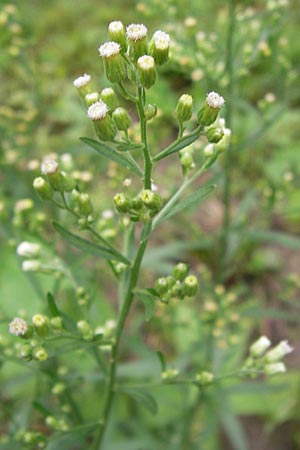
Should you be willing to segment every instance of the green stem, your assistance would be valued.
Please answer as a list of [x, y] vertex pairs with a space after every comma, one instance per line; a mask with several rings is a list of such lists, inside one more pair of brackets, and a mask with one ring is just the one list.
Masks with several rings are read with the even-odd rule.
[[[231, 220], [230, 207], [231, 203], [232, 165], [232, 148], [230, 145], [226, 152], [224, 174], [224, 191], [223, 200], [224, 210], [222, 231], [221, 238], [221, 259], [220, 257], [221, 265], [220, 276], [223, 280], [226, 267], [226, 262], [228, 250], [229, 234]], [[226, 113], [225, 117], [226, 121], [226, 125], [228, 128], [232, 128], [232, 116], [234, 87], [234, 77], [233, 68], [234, 59], [233, 48], [236, 18], [235, 17], [235, 0], [228, 0], [228, 11], [229, 17], [227, 33], [226, 54], [226, 64], [225, 68], [228, 78], [228, 86], [226, 98]]]
[[142, 87], [138, 87], [138, 99], [137, 106], [140, 122], [141, 141], [144, 145], [143, 151], [145, 168], [144, 175], [144, 189], [151, 189], [151, 180], [152, 162], [148, 146], [147, 139], [146, 120], [144, 112], [145, 96], [145, 92]]
[[[148, 237], [141, 241], [132, 267], [130, 271], [129, 285], [121, 310], [118, 321], [116, 330], [115, 343], [112, 348], [111, 354], [110, 367], [108, 377], [108, 382], [101, 420], [99, 426], [99, 432], [97, 437], [96, 437], [94, 449], [96, 450], [100, 450], [102, 444], [108, 421], [115, 393], [117, 360], [119, 353], [120, 342], [127, 317], [131, 307], [134, 296], [134, 289], [137, 283], [140, 267], [148, 241]], [[147, 231], [151, 228], [151, 223], [143, 226], [141, 233], [141, 237], [146, 230], [146, 235], [150, 235]]]

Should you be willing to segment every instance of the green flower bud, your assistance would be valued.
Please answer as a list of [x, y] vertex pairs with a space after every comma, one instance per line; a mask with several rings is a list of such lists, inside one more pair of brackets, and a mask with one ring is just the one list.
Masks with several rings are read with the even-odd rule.
[[182, 288], [181, 283], [178, 281], [177, 280], [171, 289], [170, 294], [171, 292], [171, 297], [177, 298], [180, 299], [183, 297]]
[[36, 360], [40, 361], [44, 361], [48, 359], [48, 355], [46, 351], [43, 347], [38, 347], [33, 350], [33, 356]]
[[193, 158], [192, 151], [189, 149], [184, 149], [179, 152], [180, 160], [182, 166], [185, 174], [185, 172], [187, 172], [192, 171], [190, 170], [194, 169], [195, 165]]
[[117, 96], [115, 92], [112, 88], [108, 87], [102, 90], [100, 96], [102, 100], [108, 107], [110, 111], [112, 111], [117, 108], [118, 104], [118, 100]]
[[157, 113], [157, 109], [156, 105], [148, 104], [147, 104], [144, 109], [144, 113], [146, 120], [150, 120], [155, 117]]
[[64, 177], [59, 169], [58, 162], [53, 159], [47, 159], [49, 160], [44, 160], [41, 166], [41, 170], [44, 175], [46, 175], [51, 186], [55, 191], [64, 192], [64, 188], [65, 184]]
[[190, 297], [194, 296], [197, 292], [199, 286], [197, 278], [193, 275], [189, 275], [184, 279], [183, 286], [183, 294], [189, 297]]
[[79, 196], [78, 203], [79, 209], [79, 213], [84, 216], [87, 216], [93, 212], [93, 206], [89, 196], [87, 193], [81, 193]]
[[149, 51], [150, 55], [154, 58], [155, 62], [157, 65], [161, 65], [167, 62], [168, 61], [170, 44], [170, 38], [168, 34], [162, 31], [158, 30], [154, 34], [150, 42], [149, 47]]
[[131, 211], [136, 212], [137, 212], [141, 211], [143, 207], [143, 203], [140, 197], [139, 196], [133, 199], [132, 198], [130, 207]]
[[71, 192], [75, 187], [75, 182], [71, 176], [65, 172], [63, 171], [60, 172], [62, 177], [63, 181], [62, 187], [64, 192]]
[[87, 74], [83, 74], [85, 75], [81, 76], [74, 80], [73, 85], [77, 88], [79, 93], [83, 100], [84, 100], [85, 96], [90, 93], [92, 92], [91, 80], [91, 76]]
[[215, 145], [216, 150], [219, 152], [224, 152], [229, 147], [231, 138], [231, 130], [228, 128], [224, 128], [223, 131], [224, 134], [222, 139]]
[[125, 53], [127, 49], [126, 35], [123, 23], [120, 21], [114, 21], [109, 24], [108, 29], [108, 33], [110, 40], [115, 42], [119, 44], [121, 49], [120, 48], [121, 53]]
[[212, 143], [218, 143], [223, 137], [224, 136], [224, 132], [222, 128], [215, 127], [211, 127], [206, 130], [206, 136], [209, 142]]
[[176, 279], [172, 276], [167, 276], [166, 279], [170, 290], [173, 287], [176, 282]]
[[48, 182], [43, 178], [42, 177], [38, 177], [34, 179], [33, 186], [39, 196], [42, 200], [51, 200], [53, 197], [54, 193], [52, 188]]
[[195, 380], [196, 378], [197, 383], [198, 383], [202, 386], [206, 386], [211, 384], [212, 383], [214, 379], [214, 375], [212, 373], [204, 371], [196, 375]]
[[112, 141], [117, 133], [117, 129], [115, 124], [111, 117], [108, 113], [108, 106], [101, 100], [100, 100], [89, 107], [87, 113], [88, 117], [92, 120], [94, 124], [95, 130], [100, 140], [107, 141]]
[[218, 116], [220, 110], [224, 103], [224, 98], [218, 94], [212, 91], [207, 95], [205, 104], [199, 111], [197, 115], [198, 120], [199, 124], [204, 126], [208, 126], [214, 123]]
[[128, 53], [130, 58], [135, 62], [139, 59], [138, 58], [148, 53], [147, 32], [146, 26], [142, 24], [131, 24], [126, 28], [126, 32], [128, 47]]
[[176, 369], [167, 369], [166, 371], [162, 372], [161, 376], [164, 381], [172, 380], [178, 376], [179, 375], [179, 371]]
[[32, 355], [32, 347], [28, 344], [24, 344], [20, 349], [20, 357], [25, 360], [28, 361], [30, 361], [31, 360], [33, 356]]
[[164, 277], [160, 277], [160, 278], [156, 280], [155, 285], [155, 289], [159, 295], [162, 295], [168, 292], [169, 288], [169, 284], [167, 279]]
[[47, 316], [41, 314], [37, 314], [32, 317], [32, 320], [34, 328], [34, 329], [38, 336], [42, 337], [46, 337], [49, 333], [49, 320]]
[[137, 75], [139, 84], [143, 87], [147, 89], [148, 89], [154, 85], [156, 81], [157, 75], [156, 76], [155, 62], [153, 57], [148, 55], [144, 55], [140, 57], [139, 57], [137, 61]]
[[113, 83], [119, 83], [125, 80], [127, 74], [127, 70], [126, 63], [120, 53], [121, 47], [119, 43], [111, 41], [105, 43], [99, 47], [99, 51], [100, 55], [103, 59], [106, 75], [107, 79]]
[[50, 324], [51, 328], [55, 331], [61, 331], [63, 329], [62, 318], [58, 316], [57, 316], [50, 319]]
[[71, 208], [75, 209], [77, 213], [78, 211], [79, 213], [79, 204], [80, 192], [78, 191], [79, 190], [73, 189], [71, 193], [70, 200], [70, 204]]
[[172, 273], [176, 280], [183, 281], [184, 279], [187, 275], [189, 271], [189, 267], [187, 264], [180, 262], [174, 267]]
[[95, 103], [99, 100], [100, 96], [98, 92], [94, 92], [87, 94], [85, 97], [85, 105], [88, 107]]
[[146, 190], [142, 190], [139, 196], [144, 205], [149, 208], [157, 211], [161, 206], [161, 199], [159, 195], [149, 189], [144, 189]]
[[77, 323], [77, 328], [79, 332], [85, 340], [91, 340], [93, 337], [93, 333], [92, 329], [88, 323], [86, 321], [82, 320], [78, 322]]
[[117, 107], [113, 112], [112, 116], [116, 124], [118, 129], [123, 131], [127, 131], [131, 124], [131, 119], [126, 109], [121, 107]]
[[131, 205], [130, 199], [123, 193], [117, 193], [114, 197], [114, 202], [116, 210], [120, 213], [125, 213], [129, 212]]
[[149, 211], [146, 211], [142, 212], [140, 216], [140, 220], [143, 224], [147, 224], [148, 223], [151, 221], [151, 216]]
[[182, 122], [190, 120], [192, 115], [193, 109], [193, 99], [191, 95], [187, 94], [183, 94], [179, 99], [176, 107], [175, 114], [178, 121], [178, 122], [182, 123]]

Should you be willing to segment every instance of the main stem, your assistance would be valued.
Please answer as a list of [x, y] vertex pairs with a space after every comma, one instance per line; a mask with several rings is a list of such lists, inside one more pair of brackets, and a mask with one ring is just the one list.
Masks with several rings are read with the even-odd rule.
[[[108, 422], [115, 394], [117, 365], [117, 361], [119, 353], [120, 343], [126, 320], [130, 310], [134, 296], [133, 292], [138, 280], [141, 263], [147, 246], [152, 224], [151, 222], [144, 225], [141, 231], [139, 246], [130, 272], [127, 292], [123, 301], [117, 324], [116, 331], [115, 342], [112, 347], [110, 358], [110, 364], [108, 376], [108, 380], [101, 420], [99, 424], [99, 431], [95, 441], [94, 450], [100, 450]], [[144, 189], [151, 189], [151, 178], [152, 162], [148, 146], [147, 137], [146, 120], [144, 112], [145, 100], [145, 93], [143, 88], [138, 87], [138, 99], [136, 103], [140, 121], [141, 140], [144, 145], [143, 154], [144, 152]]]
[[[221, 259], [220, 277], [223, 281], [226, 269], [226, 262], [228, 250], [229, 235], [231, 220], [230, 206], [231, 204], [231, 190], [232, 178], [231, 180], [232, 173], [231, 169], [232, 165], [232, 148], [230, 145], [226, 152], [224, 174], [224, 188], [223, 203], [224, 207], [223, 222], [221, 238]], [[229, 15], [227, 36], [226, 53], [226, 71], [228, 78], [228, 86], [226, 100], [226, 112], [225, 116], [226, 122], [226, 126], [231, 129], [232, 127], [232, 116], [234, 87], [234, 80], [233, 65], [234, 61], [233, 48], [235, 28], [236, 19], [235, 18], [235, 0], [228, 0], [228, 15]]]

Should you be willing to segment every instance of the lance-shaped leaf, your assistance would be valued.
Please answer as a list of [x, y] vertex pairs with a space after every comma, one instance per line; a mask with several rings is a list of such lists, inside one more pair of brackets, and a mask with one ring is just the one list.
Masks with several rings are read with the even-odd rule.
[[110, 160], [115, 162], [120, 165], [130, 170], [140, 177], [143, 177], [143, 173], [136, 163], [132, 160], [130, 160], [124, 155], [119, 153], [112, 148], [108, 146], [101, 142], [96, 141], [92, 139], [84, 137], [79, 138], [88, 145], [95, 150], [101, 155]]
[[130, 144], [124, 143], [119, 143], [121, 144], [117, 144], [117, 149], [122, 152], [131, 151], [139, 151], [143, 150], [144, 146], [144, 144], [142, 143], [128, 143]]
[[140, 388], [126, 387], [121, 386], [117, 388], [117, 391], [121, 393], [126, 394], [142, 406], [149, 412], [153, 415], [157, 414], [158, 408], [156, 401], [153, 396], [146, 391]]
[[53, 225], [56, 231], [64, 238], [74, 246], [79, 249], [86, 253], [87, 253], [103, 257], [104, 259], [111, 260], [119, 261], [129, 265], [131, 263], [128, 259], [115, 249], [105, 247], [89, 241], [78, 236], [70, 232], [59, 224], [53, 221]]
[[169, 203], [166, 204], [155, 218], [153, 222], [153, 229], [159, 224], [163, 221], [169, 219], [169, 218], [185, 209], [191, 207], [198, 205], [215, 189], [216, 185], [206, 185], [201, 187], [196, 191], [174, 205], [169, 206]]
[[184, 136], [173, 143], [168, 147], [164, 150], [155, 156], [153, 157], [153, 161], [158, 161], [174, 153], [178, 152], [182, 149], [188, 146], [197, 140], [201, 134], [202, 130], [202, 127], [198, 127], [195, 131], [188, 135]]

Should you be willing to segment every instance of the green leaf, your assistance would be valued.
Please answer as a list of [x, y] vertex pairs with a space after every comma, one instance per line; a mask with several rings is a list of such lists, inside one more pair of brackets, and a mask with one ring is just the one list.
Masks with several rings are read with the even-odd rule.
[[118, 387], [117, 390], [119, 392], [125, 394], [129, 396], [153, 415], [157, 414], [158, 408], [156, 401], [153, 396], [146, 391], [142, 389], [138, 388], [124, 387]]
[[130, 261], [124, 256], [116, 250], [104, 247], [89, 241], [78, 236], [70, 232], [59, 224], [53, 221], [53, 225], [56, 231], [64, 238], [74, 246], [79, 249], [86, 253], [87, 253], [103, 257], [105, 259], [119, 261], [129, 265]]
[[120, 154], [112, 148], [108, 146], [101, 142], [96, 141], [92, 139], [84, 137], [81, 137], [80, 140], [82, 141], [98, 152], [98, 153], [106, 158], [111, 160], [124, 167], [130, 170], [140, 177], [143, 177], [143, 173], [137, 165], [137, 164], [125, 157], [124, 155]]
[[187, 208], [196, 206], [202, 201], [215, 189], [216, 185], [205, 185], [201, 187], [195, 192], [194, 192], [170, 208], [168, 208], [168, 202], [165, 206], [156, 217], [153, 221], [153, 228], [154, 228], [163, 221], [168, 219], [174, 215], [182, 211]]
[[95, 430], [99, 427], [99, 423], [92, 424], [84, 425], [75, 427], [67, 431], [62, 433], [58, 433], [52, 437], [50, 439], [46, 448], [46, 450], [58, 450], [70, 448], [74, 448], [75, 449], [80, 448], [84, 448], [88, 445], [86, 439], [88, 434], [89, 434]]
[[242, 234], [243, 238], [245, 238], [254, 242], [268, 242], [277, 244], [294, 249], [300, 249], [300, 238], [284, 233], [274, 231], [262, 230], [252, 230], [248, 231], [243, 231]]
[[162, 352], [158, 351], [156, 353], [159, 359], [161, 366], [161, 370], [163, 373], [166, 369], [166, 365], [165, 358]]
[[144, 144], [140, 143], [128, 143], [130, 144], [124, 143], [120, 143], [122, 144], [117, 144], [117, 149], [122, 152], [131, 151], [140, 151], [144, 149]]
[[178, 152], [182, 149], [188, 146], [194, 142], [198, 139], [202, 131], [202, 128], [198, 128], [192, 133], [179, 139], [172, 144], [164, 150], [155, 156], [154, 155], [153, 161], [157, 162], [158, 161], [174, 153]]
[[230, 405], [225, 396], [220, 393], [222, 400], [222, 407], [219, 409], [220, 413], [220, 419], [223, 427], [231, 442], [234, 449], [237, 450], [249, 450], [249, 449], [244, 431], [239, 421], [239, 420], [233, 412]]
[[150, 321], [154, 314], [155, 308], [156, 297], [148, 290], [144, 289], [135, 289], [134, 292], [137, 297], [141, 300], [143, 301], [145, 308], [145, 317], [146, 321]]
[[56, 305], [55, 300], [53, 296], [49, 291], [47, 294], [47, 296], [48, 306], [52, 316], [55, 317], [59, 316], [61, 315]]

